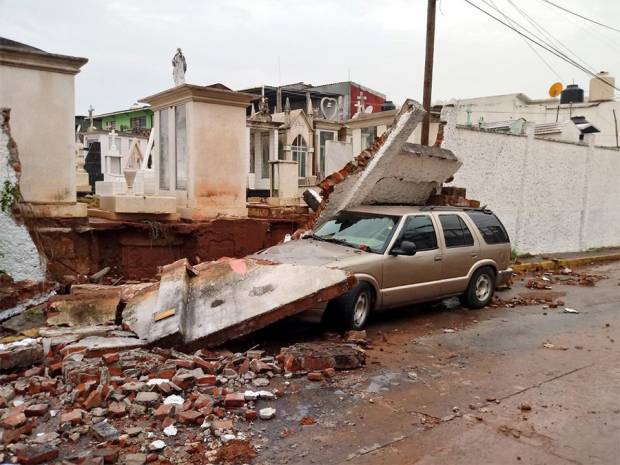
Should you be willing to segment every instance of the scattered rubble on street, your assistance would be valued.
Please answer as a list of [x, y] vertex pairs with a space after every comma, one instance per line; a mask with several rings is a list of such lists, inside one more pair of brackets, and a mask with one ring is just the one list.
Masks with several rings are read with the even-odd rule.
[[[2, 429], [1, 457], [7, 460], [12, 456], [25, 465], [63, 459], [65, 463], [204, 463], [205, 459], [222, 463], [244, 463], [256, 456], [255, 440], [260, 437], [260, 430], [252, 427], [253, 422], [268, 421], [277, 416], [277, 399], [290, 394], [285, 379], [317, 372], [326, 382], [339, 370], [352, 370], [364, 366], [367, 357], [361, 347], [348, 342], [303, 343], [284, 348], [275, 357], [255, 348], [242, 353], [201, 349], [189, 354], [159, 347], [97, 352], [71, 341], [84, 341], [90, 338], [105, 338], [122, 331], [116, 326], [91, 326], [71, 328], [41, 328], [41, 337], [2, 345], [3, 355], [9, 352], [21, 362], [21, 370], [0, 375], [0, 422]], [[23, 350], [30, 350], [28, 356], [21, 355]]]

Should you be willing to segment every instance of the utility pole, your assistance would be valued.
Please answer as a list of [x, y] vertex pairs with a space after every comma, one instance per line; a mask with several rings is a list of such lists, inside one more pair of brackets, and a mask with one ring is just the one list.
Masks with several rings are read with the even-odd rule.
[[426, 112], [422, 125], [421, 142], [422, 145], [429, 145], [430, 115], [431, 104], [432, 86], [433, 63], [434, 49], [436, 1], [437, 0], [428, 0], [427, 19], [426, 42], [423, 97], [423, 107]]

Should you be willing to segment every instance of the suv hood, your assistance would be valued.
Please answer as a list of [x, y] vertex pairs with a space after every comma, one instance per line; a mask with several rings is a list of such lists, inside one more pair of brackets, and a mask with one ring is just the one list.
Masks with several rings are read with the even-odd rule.
[[350, 258], [363, 256], [369, 253], [361, 250], [337, 244], [311, 239], [305, 239], [293, 240], [266, 249], [252, 256], [253, 258], [257, 258], [269, 260], [276, 262], [299, 265], [311, 265], [318, 266], [330, 264], [338, 265], [337, 263]]

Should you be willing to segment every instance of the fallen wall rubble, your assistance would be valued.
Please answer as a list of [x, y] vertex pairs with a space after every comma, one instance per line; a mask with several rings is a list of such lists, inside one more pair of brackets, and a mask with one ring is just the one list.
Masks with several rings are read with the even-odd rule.
[[306, 191], [303, 197], [314, 213], [305, 226], [305, 230], [332, 217], [340, 211], [362, 205], [382, 204], [387, 205], [425, 205], [446, 179], [450, 179], [462, 164], [451, 151], [436, 146], [430, 147], [406, 142], [425, 115], [422, 105], [412, 100], [407, 100], [401, 108], [390, 128], [375, 140], [373, 144], [338, 171], [328, 176], [319, 183], [320, 192]]
[[225, 259], [190, 267], [186, 260], [180, 260], [163, 268], [159, 286], [138, 294], [127, 306], [123, 313], [123, 322], [141, 338], [151, 343], [166, 344], [176, 343], [215, 346], [235, 337], [242, 336], [281, 319], [321, 305], [345, 292], [354, 285], [355, 279], [343, 271], [324, 267], [300, 266], [273, 263], [250, 258], [238, 259]]
[[[84, 336], [82, 340], [123, 331], [116, 326], [92, 326], [77, 328], [42, 328], [40, 338], [21, 342], [22, 347], [39, 344], [39, 356], [31, 367], [0, 376], [0, 453], [5, 461], [24, 463], [125, 463], [206, 463], [237, 456], [249, 461], [256, 456], [257, 448], [253, 445], [260, 440], [260, 428], [255, 422], [268, 421], [279, 415], [278, 398], [294, 394], [298, 388], [289, 385], [291, 378], [306, 376], [308, 381], [320, 381], [325, 385], [336, 381], [336, 371], [360, 368], [366, 363], [365, 351], [354, 344], [333, 342], [296, 344], [271, 356], [257, 348], [241, 352], [199, 350], [188, 355], [173, 349], [140, 348], [96, 355], [85, 350], [67, 350], [72, 344], [62, 345], [62, 338]], [[47, 347], [44, 358], [41, 346]]]

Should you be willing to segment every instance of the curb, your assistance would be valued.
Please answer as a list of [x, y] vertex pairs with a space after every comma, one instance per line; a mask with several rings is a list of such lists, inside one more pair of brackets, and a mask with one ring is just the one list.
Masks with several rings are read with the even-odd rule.
[[534, 262], [515, 264], [511, 266], [514, 272], [520, 272], [546, 270], [558, 270], [562, 267], [570, 267], [583, 266], [598, 263], [620, 260], [620, 253], [608, 254], [570, 258], [564, 259], [560, 258], [556, 259], [550, 259]]

